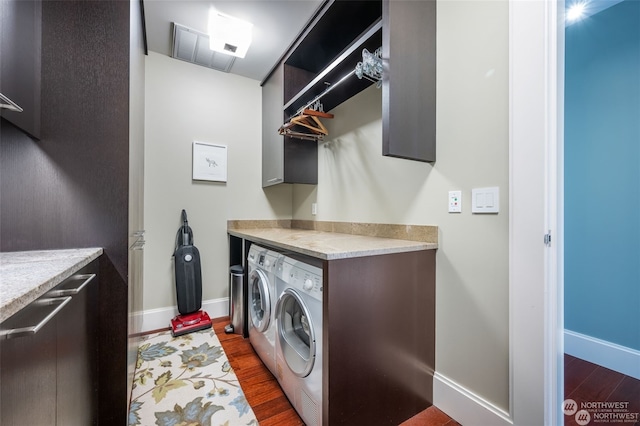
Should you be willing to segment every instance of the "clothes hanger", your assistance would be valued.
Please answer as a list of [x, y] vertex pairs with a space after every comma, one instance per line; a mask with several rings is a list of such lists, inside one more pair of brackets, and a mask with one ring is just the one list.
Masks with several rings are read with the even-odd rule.
[[309, 116], [302, 114], [292, 118], [290, 122], [297, 124], [311, 130], [313, 132], [319, 134], [328, 135], [328, 131], [320, 121], [314, 116]]
[[[306, 107], [279, 128], [278, 132], [282, 135], [308, 140], [314, 140], [318, 141], [323, 139], [323, 136], [328, 135], [328, 131], [319, 118], [319, 117], [332, 119], [335, 115], [322, 111], [322, 105], [317, 102], [316, 109]], [[296, 129], [295, 126], [299, 126], [303, 129]], [[303, 130], [307, 130], [311, 132], [301, 131]]]

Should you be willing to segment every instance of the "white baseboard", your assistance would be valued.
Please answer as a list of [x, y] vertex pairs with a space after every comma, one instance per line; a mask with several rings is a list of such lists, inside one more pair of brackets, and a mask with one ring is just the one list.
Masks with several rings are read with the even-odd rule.
[[[136, 319], [141, 321], [141, 332], [146, 332], [169, 327], [172, 318], [179, 314], [176, 306], [148, 310], [132, 314]], [[221, 298], [217, 299], [207, 300], [202, 302], [202, 309], [207, 312], [212, 319], [229, 315], [229, 298]]]
[[568, 330], [564, 330], [564, 345], [565, 353], [635, 378], [640, 380], [640, 351], [636, 350], [613, 343]]
[[488, 425], [497, 426], [512, 426], [513, 422], [508, 413], [489, 402], [448, 378], [436, 372], [434, 375], [433, 392], [434, 405], [456, 421], [466, 426], [484, 426]]

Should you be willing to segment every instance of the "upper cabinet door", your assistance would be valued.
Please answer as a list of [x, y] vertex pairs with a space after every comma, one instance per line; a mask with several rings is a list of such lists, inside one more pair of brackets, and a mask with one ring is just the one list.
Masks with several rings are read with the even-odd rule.
[[0, 92], [21, 107], [24, 111], [18, 112], [0, 108], [0, 115], [33, 137], [40, 139], [41, 58], [41, 51], [42, 5], [41, 1], [6, 0], [0, 0]]
[[383, 155], [433, 163], [436, 158], [436, 1], [409, 1], [383, 0], [383, 83], [382, 87], [383, 129]]
[[279, 64], [270, 77], [263, 83], [262, 89], [262, 186], [266, 187], [284, 182], [284, 137], [278, 134], [278, 128], [282, 125], [283, 119], [283, 114], [282, 109], [284, 96], [283, 65]]

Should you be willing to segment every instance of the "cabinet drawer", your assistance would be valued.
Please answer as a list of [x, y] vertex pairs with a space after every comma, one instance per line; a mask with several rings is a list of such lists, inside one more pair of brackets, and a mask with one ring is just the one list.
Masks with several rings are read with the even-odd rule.
[[8, 319], [0, 325], [0, 338], [8, 339], [29, 336], [33, 336], [46, 326], [67, 304], [71, 302], [71, 297], [41, 297]]

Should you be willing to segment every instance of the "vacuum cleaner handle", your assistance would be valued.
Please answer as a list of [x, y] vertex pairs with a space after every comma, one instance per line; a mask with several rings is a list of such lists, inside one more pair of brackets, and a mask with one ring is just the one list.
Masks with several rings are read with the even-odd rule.
[[174, 256], [178, 249], [183, 246], [188, 246], [193, 245], [193, 233], [191, 229], [188, 224], [187, 215], [186, 211], [183, 208], [181, 216], [183, 223], [179, 228], [176, 237], [174, 251]]
[[185, 210], [183, 209], [181, 214], [183, 223], [181, 230], [182, 236], [182, 245], [184, 246], [189, 245], [193, 245], [193, 241], [192, 232], [189, 227], [187, 218], [187, 214]]

